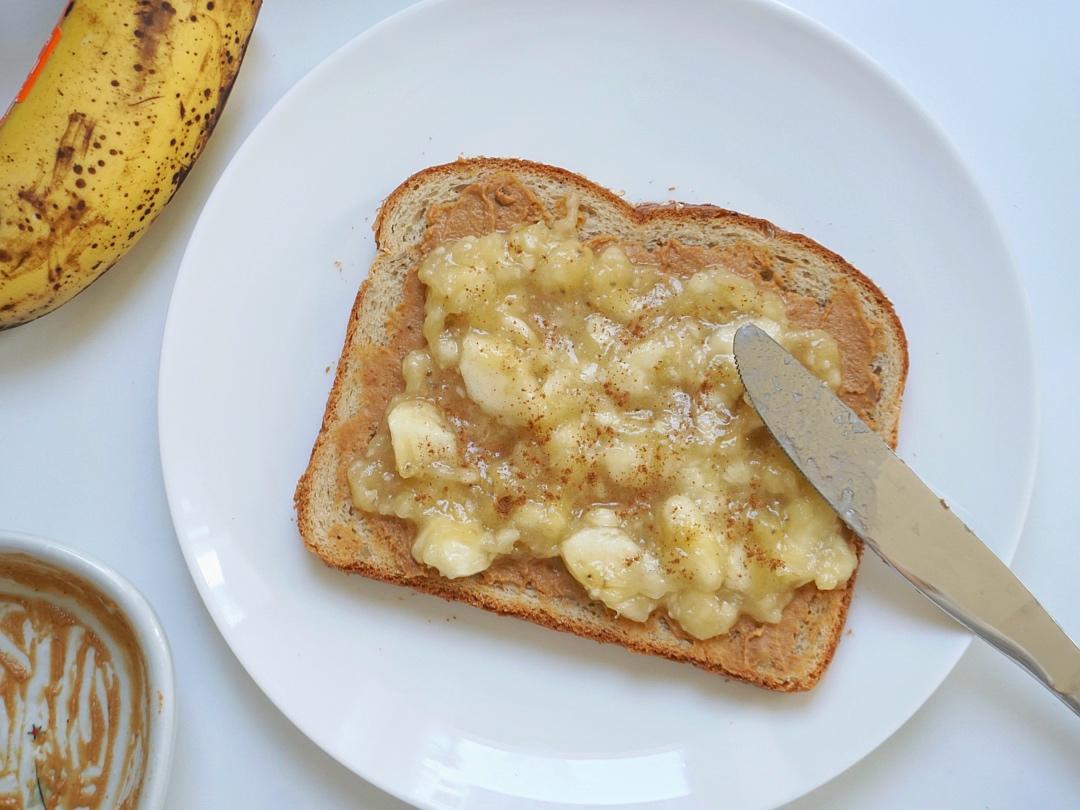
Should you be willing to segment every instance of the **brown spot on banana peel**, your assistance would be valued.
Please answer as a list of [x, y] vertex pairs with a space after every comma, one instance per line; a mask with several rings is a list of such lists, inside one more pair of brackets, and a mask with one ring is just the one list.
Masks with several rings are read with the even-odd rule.
[[161, 43], [168, 40], [171, 28], [178, 23], [176, 11], [168, 2], [157, 5], [151, 3], [141, 4], [135, 14], [135, 22], [132, 33], [137, 42], [137, 51], [140, 60], [135, 67], [137, 75], [137, 87], [141, 89], [145, 84], [149, 76], [156, 70], [154, 66], [158, 58]]
[[[18, 259], [11, 268], [0, 269], [0, 277], [12, 278], [37, 266], [37, 262], [51, 261], [52, 249], [72, 236], [83, 219], [87, 208], [85, 200], [70, 191], [71, 202], [62, 207], [57, 197], [67, 175], [72, 172], [81, 173], [81, 167], [73, 164], [76, 145], [81, 145], [84, 155], [89, 148], [95, 123], [82, 112], [69, 113], [67, 125], [56, 150], [50, 181], [44, 189], [24, 188], [17, 191], [17, 198], [29, 204], [48, 231], [36, 239], [32, 230], [21, 245], [10, 244], [6, 246], [5, 252], [15, 249]], [[86, 248], [84, 243], [76, 250], [75, 259]], [[55, 283], [54, 269], [49, 269], [49, 281]], [[80, 177], [75, 184], [85, 184]], [[36, 259], [28, 264], [28, 259]]]
[[[35, 260], [29, 267], [39, 267], [47, 261], [57, 261], [48, 270], [47, 279], [54, 295], [42, 299], [16, 323], [0, 324], [0, 331], [32, 321], [47, 314], [56, 308], [55, 299], [65, 288], [75, 286], [79, 288], [63, 302], [71, 300], [91, 285], [82, 283], [79, 273], [64, 275], [64, 267], [78, 267], [78, 261], [91, 239], [77, 228], [81, 223], [86, 231], [106, 223], [105, 217], [97, 216], [84, 220], [85, 202], [82, 207], [74, 206], [68, 217], [68, 222], [55, 229], [56, 240], [46, 239], [34, 245], [34, 249], [20, 257], [19, 265], [32, 256]], [[8, 302], [0, 307], [0, 312], [9, 312], [22, 305], [28, 300], [37, 297], [34, 293], [27, 293], [23, 298]], [[62, 244], [66, 251], [61, 259], [55, 260], [49, 255]], [[116, 263], [112, 262], [101, 270], [94, 280], [102, 275]], [[100, 261], [93, 266], [95, 270], [104, 262]], [[10, 277], [1, 270], [0, 277]]]
[[81, 143], [83, 156], [87, 152], [94, 127], [94, 123], [83, 112], [75, 111], [69, 114], [66, 128], [60, 139], [55, 156], [50, 183], [42, 196], [48, 196], [63, 180], [64, 176], [71, 169], [76, 148]]
[[[48, 280], [55, 283], [64, 266], [76, 266], [83, 251], [90, 247], [93, 238], [91, 228], [105, 224], [105, 218], [99, 215], [87, 218], [88, 207], [84, 199], [77, 198], [62, 209], [55, 209], [45, 204], [45, 200], [31, 191], [24, 189], [17, 195], [36, 209], [45, 213], [41, 219], [48, 231], [39, 238], [25, 240], [22, 245], [14, 246], [17, 251], [17, 259], [10, 268], [0, 268], [0, 278], [11, 279], [40, 266], [49, 265]], [[62, 250], [65, 255], [58, 268], [56, 254]], [[11, 251], [5, 250], [9, 256]]]
[[[201, 153], [224, 109], [227, 100], [238, 76], [240, 67], [250, 41], [250, 37], [240, 44], [236, 61], [230, 60], [231, 68], [227, 70], [225, 79], [218, 91], [218, 103], [207, 112], [203, 120], [202, 131], [194, 145], [192, 155], [189, 162], [180, 166], [170, 180], [171, 191], [166, 201], [166, 205], [171, 201], [188, 175], [196, 160]], [[262, 0], [252, 0], [257, 12]], [[218, 35], [222, 37], [220, 26], [216, 26]], [[182, 119], [184, 108], [182, 101], [180, 105]], [[207, 98], [204, 91], [203, 97]]]
[[[189, 173], [193, 164], [181, 164], [179, 168], [174, 173], [170, 181], [172, 190], [166, 201], [166, 205], [170, 202]], [[201, 139], [205, 142], [205, 136]]]
[[17, 197], [27, 203], [38, 212], [43, 214], [46, 208], [44, 199], [31, 189], [20, 189], [17, 193]]
[[96, 123], [83, 115], [81, 123], [81, 131], [82, 140], [81, 157], [85, 157], [90, 148], [93, 133]]

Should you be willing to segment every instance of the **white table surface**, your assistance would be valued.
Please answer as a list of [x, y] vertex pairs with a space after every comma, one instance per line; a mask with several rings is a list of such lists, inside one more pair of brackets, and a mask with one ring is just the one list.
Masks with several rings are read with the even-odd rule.
[[[403, 0], [267, 0], [229, 105], [201, 160], [152, 230], [120, 264], [70, 305], [34, 323], [0, 335], [0, 526], [48, 535], [97, 556], [130, 578], [154, 603], [170, 638], [178, 672], [179, 730], [168, 808], [403, 807], [326, 756], [282, 717], [243, 671], [211, 622], [186, 571], [168, 515], [159, 467], [156, 428], [156, 381], [160, 341], [170, 292], [186, 241], [216, 178], [259, 119], [290, 86], [338, 46], [408, 3]], [[1002, 225], [1024, 282], [1033, 316], [1042, 427], [1035, 494], [1014, 568], [1072, 636], [1080, 639], [1080, 530], [1077, 526], [1080, 375], [1080, 254], [1074, 244], [1080, 208], [1080, 2], [1011, 3], [970, 0], [792, 0], [789, 4], [824, 23], [875, 59], [916, 97], [959, 148]], [[792, 808], [873, 807], [1080, 807], [1080, 723], [1007, 660], [977, 642], [934, 696], [897, 734], [848, 772], [793, 804]], [[0, 0], [0, 100], [12, 97], [62, 6], [60, 0]]]

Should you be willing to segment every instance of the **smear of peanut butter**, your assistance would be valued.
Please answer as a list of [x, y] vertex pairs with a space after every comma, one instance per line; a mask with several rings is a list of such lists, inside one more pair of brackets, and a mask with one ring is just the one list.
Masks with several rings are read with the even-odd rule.
[[75, 808], [128, 810], [137, 806], [147, 762], [147, 728], [150, 708], [145, 661], [131, 626], [117, 606], [87, 582], [22, 554], [0, 555], [0, 701], [0, 726], [7, 734], [0, 742], [0, 808], [15, 810], [44, 806], [52, 810]]
[[438, 244], [466, 236], [508, 231], [517, 225], [547, 219], [547, 213], [535, 194], [511, 174], [500, 174], [467, 187], [454, 201], [432, 206], [428, 213], [428, 223], [421, 247], [425, 253]]
[[[594, 250], [616, 241], [634, 264], [657, 264], [666, 272], [686, 277], [706, 267], [719, 265], [751, 280], [757, 285], [777, 292], [785, 303], [789, 320], [803, 328], [822, 328], [837, 341], [842, 363], [841, 398], [865, 420], [872, 415], [880, 394], [880, 383], [873, 366], [878, 347], [876, 330], [864, 317], [853, 283], [844, 280], [837, 284], [828, 301], [819, 301], [788, 288], [788, 271], [766, 243], [741, 242], [713, 247], [690, 245], [672, 240], [654, 249], [613, 237], [595, 237], [590, 243]], [[508, 231], [515, 226], [546, 218], [545, 209], [533, 192], [510, 173], [497, 173], [466, 187], [454, 201], [431, 207], [421, 249], [426, 253], [437, 244], [469, 235], [482, 235], [496, 231]]]

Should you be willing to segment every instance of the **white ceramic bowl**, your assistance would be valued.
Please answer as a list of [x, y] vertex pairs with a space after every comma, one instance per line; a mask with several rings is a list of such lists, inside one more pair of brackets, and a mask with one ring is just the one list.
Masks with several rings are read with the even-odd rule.
[[119, 607], [130, 623], [145, 660], [151, 708], [148, 719], [148, 752], [139, 807], [145, 810], [154, 810], [163, 806], [170, 775], [175, 735], [175, 697], [173, 664], [168, 643], [161, 625], [153, 609], [145, 598], [133, 585], [110, 568], [72, 549], [47, 539], [17, 532], [0, 531], [0, 557], [9, 554], [23, 554], [81, 579], [92, 585]]

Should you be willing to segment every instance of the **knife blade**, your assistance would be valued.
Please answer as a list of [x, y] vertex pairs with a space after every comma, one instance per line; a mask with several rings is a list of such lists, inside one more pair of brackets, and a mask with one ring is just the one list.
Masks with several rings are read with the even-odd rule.
[[1080, 716], [1080, 651], [1019, 580], [877, 434], [795, 358], [757, 326], [748, 323], [737, 330], [734, 340], [734, 356], [748, 399], [783, 450], [840, 517], [874, 552], [953, 618], [1019, 663]]

